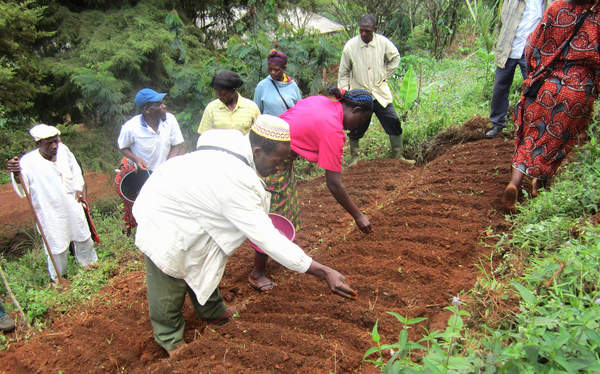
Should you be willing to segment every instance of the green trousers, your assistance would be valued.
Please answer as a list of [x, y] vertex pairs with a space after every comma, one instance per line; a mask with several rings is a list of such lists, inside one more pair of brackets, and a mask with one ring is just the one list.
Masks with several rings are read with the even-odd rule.
[[184, 280], [171, 277], [160, 270], [146, 255], [145, 260], [147, 291], [149, 314], [154, 333], [154, 340], [167, 351], [173, 350], [183, 343], [185, 322], [182, 311], [186, 293], [189, 293], [191, 301], [198, 317], [202, 319], [215, 319], [225, 314], [226, 308], [218, 287], [204, 305], [200, 305], [193, 291]]

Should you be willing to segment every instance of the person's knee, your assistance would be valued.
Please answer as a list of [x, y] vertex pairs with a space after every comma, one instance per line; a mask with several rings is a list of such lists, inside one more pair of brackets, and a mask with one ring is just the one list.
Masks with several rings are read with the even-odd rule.
[[389, 135], [396, 136], [402, 134], [401, 122], [399, 117], [392, 104], [385, 108], [385, 111], [376, 114], [381, 124], [385, 131]]

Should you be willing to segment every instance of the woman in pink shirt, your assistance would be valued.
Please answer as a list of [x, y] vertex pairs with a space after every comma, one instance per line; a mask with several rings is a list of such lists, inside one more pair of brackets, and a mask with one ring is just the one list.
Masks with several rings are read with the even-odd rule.
[[[357, 89], [346, 92], [337, 88], [331, 88], [327, 90], [333, 97], [319, 96], [311, 96], [297, 102], [294, 106], [279, 116], [290, 125], [291, 148], [294, 154], [287, 169], [266, 179], [267, 189], [272, 193], [271, 202], [271, 212], [280, 214], [291, 220], [298, 230], [300, 226], [299, 209], [296, 181], [292, 161], [299, 155], [325, 169], [326, 185], [334, 197], [354, 219], [360, 230], [366, 233], [371, 232], [371, 225], [368, 219], [350, 198], [343, 184], [341, 175], [343, 148], [346, 137], [345, 131], [354, 129], [370, 119], [373, 108], [373, 98], [367, 90]], [[249, 276], [249, 282], [256, 290], [265, 291], [272, 289], [274, 284], [265, 274], [267, 255], [256, 251], [253, 269]]]

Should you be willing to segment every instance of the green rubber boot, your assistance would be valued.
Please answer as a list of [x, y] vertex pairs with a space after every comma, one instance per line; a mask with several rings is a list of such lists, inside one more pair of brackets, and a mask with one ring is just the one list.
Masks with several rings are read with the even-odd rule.
[[348, 166], [352, 166], [356, 164], [358, 162], [359, 158], [359, 153], [358, 155], [359, 147], [359, 140], [357, 139], [351, 139], [350, 137], [349, 141], [350, 149], [350, 160], [348, 164]]
[[392, 157], [409, 165], [415, 165], [415, 160], [406, 159], [403, 155], [403, 140], [401, 135], [395, 136], [389, 135], [390, 140]]

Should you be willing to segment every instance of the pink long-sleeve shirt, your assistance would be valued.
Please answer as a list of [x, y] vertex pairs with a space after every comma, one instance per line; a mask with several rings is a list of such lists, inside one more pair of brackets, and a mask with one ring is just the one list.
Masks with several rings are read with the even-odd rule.
[[297, 102], [295, 106], [280, 115], [290, 126], [291, 149], [310, 162], [316, 162], [318, 166], [324, 169], [340, 173], [343, 148], [346, 137], [343, 127], [343, 110], [342, 105], [339, 101], [323, 96], [311, 96]]

